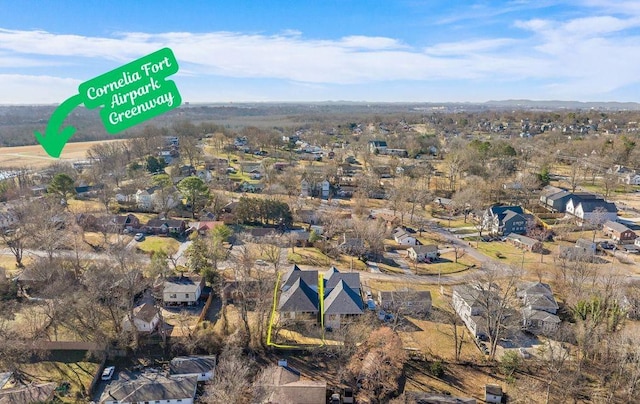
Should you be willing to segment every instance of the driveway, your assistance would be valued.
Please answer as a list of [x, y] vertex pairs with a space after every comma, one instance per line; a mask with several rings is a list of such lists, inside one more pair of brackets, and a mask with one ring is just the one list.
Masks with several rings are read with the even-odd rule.
[[177, 252], [173, 256], [176, 261], [177, 265], [179, 265], [186, 266], [187, 260], [187, 259], [184, 255], [184, 254], [189, 246], [191, 245], [192, 241], [188, 241], [182, 242], [179, 247]]

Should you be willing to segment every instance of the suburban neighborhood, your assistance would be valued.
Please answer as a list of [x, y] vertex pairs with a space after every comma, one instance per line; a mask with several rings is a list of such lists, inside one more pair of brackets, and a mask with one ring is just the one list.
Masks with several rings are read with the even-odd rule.
[[[79, 159], [4, 166], [0, 187], [1, 272], [0, 287], [0, 403], [51, 402], [139, 403], [262, 403], [637, 402], [637, 314], [640, 309], [640, 188], [636, 181], [640, 158], [634, 112], [563, 111], [551, 113], [503, 110], [357, 114], [347, 122], [341, 114], [320, 113], [315, 124], [281, 126], [224, 125], [200, 117], [197, 107], [182, 106], [183, 115], [162, 126], [149, 125], [125, 139], [87, 143]], [[543, 152], [552, 143], [553, 153]]]

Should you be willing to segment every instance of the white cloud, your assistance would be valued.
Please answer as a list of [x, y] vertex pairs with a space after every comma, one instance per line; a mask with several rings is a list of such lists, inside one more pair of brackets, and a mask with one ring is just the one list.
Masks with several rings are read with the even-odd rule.
[[77, 93], [79, 85], [81, 81], [69, 78], [63, 78], [48, 76], [36, 76], [16, 74], [0, 74], [0, 87], [2, 90], [0, 93], [0, 104], [19, 104], [40, 103], [44, 104], [55, 103], [60, 103]]
[[[173, 50], [180, 64], [179, 80], [190, 83], [211, 77], [266, 79], [292, 83], [327, 93], [338, 86], [363, 84], [377, 85], [399, 81], [429, 83], [446, 80], [491, 83], [497, 87], [513, 81], [525, 82], [532, 79], [554, 84], [549, 90], [581, 95], [607, 93], [638, 82], [637, 67], [640, 63], [640, 41], [629, 33], [630, 29], [640, 27], [640, 21], [634, 16], [610, 16], [605, 14], [565, 20], [537, 19], [516, 21], [513, 25], [526, 35], [517, 38], [489, 36], [451, 42], [441, 42], [423, 49], [414, 48], [395, 38], [356, 35], [330, 40], [306, 39], [299, 31], [285, 31], [277, 35], [218, 32], [203, 33], [173, 32], [154, 34], [139, 32], [121, 32], [109, 37], [87, 37], [78, 35], [56, 34], [44, 31], [0, 30], [0, 102], [60, 102], [74, 92], [80, 80], [44, 76], [8, 75], [22, 67], [34, 68], [49, 65], [69, 65], [68, 72], [84, 72], [85, 59], [104, 63], [105, 71], [166, 46]], [[514, 2], [513, 7], [527, 7]]]

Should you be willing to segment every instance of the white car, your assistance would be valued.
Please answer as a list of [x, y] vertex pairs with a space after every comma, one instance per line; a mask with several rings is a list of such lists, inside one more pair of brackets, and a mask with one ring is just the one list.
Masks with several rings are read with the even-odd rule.
[[101, 380], [106, 381], [111, 380], [111, 379], [113, 376], [115, 370], [115, 366], [108, 366], [110, 367], [106, 367], [103, 372], [101, 378]]

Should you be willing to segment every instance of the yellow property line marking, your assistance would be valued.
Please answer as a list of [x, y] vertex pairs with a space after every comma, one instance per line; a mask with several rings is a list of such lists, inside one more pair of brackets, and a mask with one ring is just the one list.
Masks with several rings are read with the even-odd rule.
[[[279, 287], [281, 277], [281, 273], [278, 273], [274, 289], [273, 301], [271, 314], [268, 327], [267, 340], [267, 346], [283, 349], [294, 349], [302, 347], [301, 346], [308, 347], [312, 347], [315, 345], [284, 345], [273, 343], [271, 340], [272, 333], [272, 329], [276, 314], [277, 295]], [[320, 347], [325, 345], [324, 336], [324, 326], [323, 325], [322, 337], [322, 343], [315, 346]], [[319, 273], [319, 287], [321, 291], [323, 288], [323, 284]], [[323, 304], [323, 297], [320, 301], [321, 307]], [[322, 326], [323, 324], [323, 319], [321, 316], [321, 320]]]

